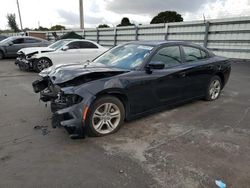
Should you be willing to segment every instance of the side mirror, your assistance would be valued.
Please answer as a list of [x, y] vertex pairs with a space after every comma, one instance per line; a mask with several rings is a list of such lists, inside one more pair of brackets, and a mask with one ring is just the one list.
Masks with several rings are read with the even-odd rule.
[[11, 41], [8, 43], [10, 47], [11, 46], [15, 44]]
[[164, 69], [165, 68], [165, 64], [159, 61], [152, 61], [154, 62], [150, 62], [148, 65], [149, 68], [154, 69]]
[[62, 49], [62, 51], [66, 51], [70, 48], [67, 46], [63, 46]]

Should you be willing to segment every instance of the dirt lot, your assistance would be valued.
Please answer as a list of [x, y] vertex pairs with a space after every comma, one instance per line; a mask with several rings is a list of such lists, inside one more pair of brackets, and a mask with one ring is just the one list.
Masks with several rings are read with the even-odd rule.
[[[20, 72], [13, 64], [13, 60], [9, 59], [0, 61], [0, 173], [0, 187], [116, 187], [164, 187], [177, 188], [216, 187], [214, 183], [215, 179], [221, 179], [230, 187], [236, 187], [245, 188], [250, 187], [250, 81], [250, 63], [236, 63], [232, 65], [232, 73], [228, 84], [225, 88], [220, 99], [214, 102], [197, 101], [127, 123], [122, 128], [118, 133], [101, 138], [90, 138], [79, 140], [71, 140], [63, 129], [52, 129], [50, 122], [51, 115], [48, 107], [39, 101], [38, 96], [32, 92], [31, 84], [37, 77], [37, 73], [27, 72]], [[44, 126], [39, 128], [34, 130], [35, 126]]]

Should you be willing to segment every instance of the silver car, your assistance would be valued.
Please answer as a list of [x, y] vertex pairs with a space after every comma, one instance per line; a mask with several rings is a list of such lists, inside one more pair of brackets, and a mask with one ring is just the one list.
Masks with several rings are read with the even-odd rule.
[[1, 41], [0, 42], [0, 59], [2, 59], [5, 57], [16, 57], [17, 55], [17, 51], [23, 48], [30, 47], [45, 47], [49, 45], [51, 43], [47, 41], [39, 38], [26, 36], [12, 36], [14, 37], [9, 37]]

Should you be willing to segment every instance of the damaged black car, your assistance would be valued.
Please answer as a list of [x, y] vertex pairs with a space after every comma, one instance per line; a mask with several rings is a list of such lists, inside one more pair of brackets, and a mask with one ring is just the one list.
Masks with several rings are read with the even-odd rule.
[[52, 127], [64, 127], [69, 133], [72, 138], [76, 138], [83, 137], [85, 133], [91, 136], [102, 136], [116, 132], [120, 128], [124, 121], [130, 120], [146, 114], [161, 110], [171, 106], [195, 99], [205, 99], [211, 101], [216, 100], [220, 95], [221, 91], [227, 82], [231, 71], [230, 60], [226, 58], [217, 56], [206, 49], [197, 45], [185, 42], [169, 41], [139, 41], [128, 43], [114, 47], [91, 62], [63, 65], [61, 65], [43, 70], [40, 74], [41, 78], [33, 82], [33, 88], [36, 93], [40, 93], [40, 99], [45, 102], [51, 101]]

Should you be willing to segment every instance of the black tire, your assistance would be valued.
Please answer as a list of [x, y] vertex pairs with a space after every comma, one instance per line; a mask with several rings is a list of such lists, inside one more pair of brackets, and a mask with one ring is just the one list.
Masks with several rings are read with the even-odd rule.
[[[213, 76], [210, 81], [207, 87], [206, 95], [205, 100], [210, 101], [212, 101], [218, 99], [221, 93], [222, 87], [223, 87], [222, 84], [221, 80], [219, 76]], [[216, 87], [215, 89], [215, 85], [218, 85], [217, 89]], [[212, 92], [213, 91], [215, 92]]]
[[33, 63], [33, 69], [37, 72], [39, 73], [40, 72], [44, 69], [49, 67], [52, 66], [52, 63], [50, 59], [43, 57], [38, 59]]
[[[117, 132], [120, 128], [124, 122], [125, 114], [125, 112], [123, 104], [118, 98], [111, 96], [104, 96], [95, 100], [93, 104], [91, 105], [89, 110], [87, 114], [86, 123], [85, 129], [88, 136], [92, 136], [96, 137], [103, 136]], [[112, 123], [112, 118], [110, 120], [106, 120], [107, 122], [109, 121], [109, 123], [104, 122], [105, 120], [105, 119], [103, 119], [99, 121], [103, 121], [102, 130], [100, 129], [98, 132], [94, 127], [93, 122], [95, 121], [94, 114], [96, 111], [97, 110], [102, 108], [103, 105], [105, 109], [106, 107], [105, 105], [106, 105], [110, 104], [110, 107], [107, 108], [111, 110], [109, 110], [108, 113], [112, 114], [112, 107], [115, 107], [114, 111], [113, 111], [116, 115], [116, 111], [118, 114], [118, 110], [120, 112], [119, 119], [120, 120], [115, 120], [118, 122]], [[107, 125], [111, 122], [111, 126], [112, 125], [116, 124], [117, 125], [112, 127], [116, 127], [112, 130], [113, 131], [107, 130], [111, 127]], [[105, 115], [102, 117], [105, 118]], [[105, 133], [105, 129], [106, 127], [106, 132]], [[104, 114], [105, 112], [105, 110], [104, 109]], [[114, 104], [114, 106], [111, 105]], [[111, 118], [112, 116], [112, 115], [110, 116]]]
[[0, 60], [4, 58], [4, 54], [0, 49]]

